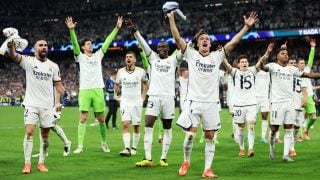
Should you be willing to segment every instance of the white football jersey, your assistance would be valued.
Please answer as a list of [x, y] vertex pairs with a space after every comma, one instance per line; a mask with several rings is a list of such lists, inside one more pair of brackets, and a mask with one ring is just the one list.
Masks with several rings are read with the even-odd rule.
[[120, 85], [121, 87], [121, 105], [126, 106], [142, 106], [143, 102], [141, 97], [142, 93], [142, 81], [147, 81], [145, 70], [139, 67], [135, 67], [134, 71], [132, 72], [128, 72], [125, 67], [123, 68], [122, 68], [118, 71], [116, 79], [116, 83]]
[[180, 93], [180, 97], [183, 101], [186, 97], [187, 91], [188, 82], [188, 78], [185, 78], [181, 76], [179, 76], [178, 79], [180, 85], [179, 87]]
[[256, 93], [256, 97], [269, 97], [270, 77], [270, 73], [268, 72], [262, 71], [258, 71], [256, 75], [255, 85]]
[[270, 100], [271, 98], [271, 103], [276, 102], [294, 101], [293, 100], [293, 89], [292, 91], [293, 85], [293, 78], [294, 76], [301, 77], [303, 73], [298, 70], [298, 68], [291, 66], [287, 66], [283, 67], [276, 63], [268, 63], [270, 64], [265, 65], [269, 67], [269, 71], [271, 75], [270, 83], [271, 85], [271, 95]]
[[53, 81], [61, 81], [60, 75], [59, 68], [57, 64], [48, 59], [44, 63], [34, 57], [30, 56], [23, 56], [19, 65], [26, 71], [26, 91], [25, 98], [23, 102], [24, 106], [36, 107], [48, 109], [52, 109], [54, 105], [54, 86]]
[[294, 93], [294, 108], [297, 110], [302, 110], [301, 103], [302, 105], [302, 99], [303, 97], [301, 91], [302, 93], [302, 89], [307, 87], [306, 84], [305, 78], [306, 80], [306, 78], [297, 77], [293, 77], [293, 87], [292, 89]]
[[[310, 78], [303, 78], [307, 86], [307, 90], [308, 96], [312, 96], [314, 95], [313, 86]], [[306, 66], [304, 70], [304, 72], [309, 73], [311, 72], [311, 68], [308, 66]]]
[[245, 106], [254, 105], [256, 104], [255, 85], [255, 76], [257, 72], [256, 68], [253, 66], [254, 67], [249, 67], [247, 71], [240, 71], [240, 70], [236, 68], [232, 68], [231, 74], [233, 78], [234, 90], [234, 96], [233, 105], [236, 106]]
[[79, 85], [80, 90], [85, 89], [104, 88], [104, 85], [102, 71], [102, 66], [101, 62], [104, 55], [104, 54], [101, 48], [99, 50], [94, 53], [90, 57], [80, 52], [79, 56], [75, 56], [75, 60], [80, 66], [80, 76]]
[[175, 73], [178, 61], [176, 53], [170, 56], [165, 59], [161, 59], [158, 54], [153, 51], [152, 51], [149, 57], [148, 57], [150, 64], [149, 85], [148, 95], [159, 96], [169, 96], [174, 97], [175, 95]]
[[219, 102], [219, 68], [222, 62], [225, 57], [225, 53], [223, 48], [219, 50], [211, 52], [208, 56], [202, 56], [198, 51], [191, 47], [187, 46], [184, 55], [185, 58], [188, 63], [189, 77], [189, 82], [187, 94], [187, 99], [200, 102]]

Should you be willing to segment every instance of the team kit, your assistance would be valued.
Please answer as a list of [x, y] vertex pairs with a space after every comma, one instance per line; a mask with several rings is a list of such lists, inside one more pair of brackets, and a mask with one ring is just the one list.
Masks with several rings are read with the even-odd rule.
[[[134, 164], [138, 167], [151, 167], [155, 165], [152, 159], [153, 129], [156, 121], [160, 115], [163, 131], [161, 156], [159, 162], [160, 166], [168, 166], [167, 157], [172, 140], [172, 124], [175, 117], [175, 84], [178, 79], [180, 86], [180, 106], [182, 111], [175, 123], [184, 130], [183, 151], [183, 161], [177, 171], [180, 176], [186, 176], [191, 164], [192, 147], [199, 127], [202, 132], [203, 140], [205, 144], [204, 155], [204, 166], [201, 176], [207, 178], [215, 178], [219, 177], [212, 169], [214, 158], [217, 133], [221, 127], [220, 116], [221, 108], [219, 94], [219, 85], [222, 79], [227, 79], [228, 88], [227, 93], [227, 102], [232, 119], [233, 139], [239, 146], [239, 156], [253, 157], [255, 153], [254, 149], [256, 116], [258, 112], [262, 114], [261, 142], [269, 144], [269, 156], [271, 160], [275, 159], [275, 149], [278, 138], [279, 127], [283, 125], [284, 131], [282, 160], [286, 162], [295, 161], [291, 158], [297, 155], [293, 146], [299, 139], [299, 131], [303, 128], [305, 138], [309, 139], [308, 131], [316, 119], [316, 111], [313, 96], [313, 87], [310, 79], [319, 78], [320, 74], [311, 72], [313, 61], [315, 54], [316, 41], [312, 39], [310, 43], [311, 48], [308, 61], [290, 58], [286, 42], [277, 49], [274, 43], [266, 44], [265, 54], [261, 54], [255, 65], [249, 67], [249, 58], [243, 55], [239, 56], [233, 63], [229, 64], [228, 56], [239, 43], [241, 39], [258, 20], [257, 12], [251, 12], [249, 16], [243, 16], [243, 27], [223, 46], [219, 46], [216, 50], [212, 50], [212, 42], [207, 32], [200, 30], [191, 41], [187, 42], [181, 36], [175, 20], [175, 13], [180, 18], [185, 19], [176, 2], [170, 2], [163, 7], [177, 49], [169, 56], [169, 44], [165, 41], [159, 41], [154, 52], [140, 33], [135, 23], [130, 19], [125, 19], [119, 15], [116, 25], [98, 50], [94, 52], [91, 39], [85, 39], [79, 43], [76, 34], [76, 24], [72, 17], [66, 17], [65, 22], [70, 34], [75, 62], [79, 64], [79, 105], [78, 144], [73, 153], [78, 154], [85, 153], [84, 140], [89, 109], [93, 109], [94, 115], [98, 122], [102, 149], [106, 153], [111, 151], [106, 141], [104, 85], [102, 69], [102, 59], [124, 23], [137, 41], [141, 50], [140, 55], [143, 64], [143, 68], [136, 66], [137, 56], [134, 51], [127, 51], [124, 57], [125, 67], [119, 67], [114, 82], [114, 92], [113, 97], [120, 105], [122, 127], [123, 150], [118, 153], [122, 156], [136, 155], [139, 141], [143, 137], [144, 156], [142, 160]], [[10, 58], [17, 64], [26, 71], [26, 92], [23, 104], [24, 108], [25, 137], [23, 143], [25, 164], [22, 173], [27, 174], [31, 173], [31, 162], [33, 143], [33, 135], [38, 124], [41, 128], [40, 141], [40, 153], [35, 156], [40, 158], [36, 169], [44, 173], [49, 169], [44, 164], [49, 145], [48, 137], [51, 128], [64, 142], [64, 149], [63, 156], [68, 156], [71, 151], [71, 143], [66, 136], [62, 128], [57, 124], [61, 111], [60, 97], [64, 94], [64, 87], [61, 81], [59, 66], [48, 58], [48, 45], [46, 40], [40, 39], [34, 45], [35, 52], [33, 56], [18, 54], [17, 50], [23, 39], [16, 38], [7, 41], [7, 50]], [[144, 136], [140, 137], [140, 123], [144, 119]], [[147, 103], [145, 117], [142, 117], [143, 102], [147, 99]], [[247, 138], [248, 148], [245, 148], [244, 130], [247, 126]], [[268, 63], [273, 52], [276, 59]], [[187, 68], [179, 66], [183, 62], [187, 64]], [[130, 124], [134, 129], [130, 134]], [[266, 134], [269, 126], [270, 133]], [[270, 118], [268, 123], [268, 114]]]

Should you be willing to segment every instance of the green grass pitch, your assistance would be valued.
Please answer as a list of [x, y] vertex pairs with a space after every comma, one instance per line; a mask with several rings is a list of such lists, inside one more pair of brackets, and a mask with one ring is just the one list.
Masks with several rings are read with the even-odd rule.
[[[202, 179], [201, 176], [204, 165], [204, 144], [199, 144], [200, 130], [194, 143], [190, 169], [185, 177], [180, 177], [177, 173], [183, 159], [182, 145], [184, 134], [179, 127], [173, 124], [173, 140], [167, 158], [169, 165], [168, 167], [162, 167], [158, 165], [161, 153], [161, 144], [158, 143], [158, 128], [157, 124], [155, 125], [152, 152], [153, 160], [156, 166], [151, 168], [141, 168], [135, 167], [135, 162], [142, 160], [144, 153], [143, 147], [144, 123], [142, 120], [141, 137], [138, 148], [138, 154], [131, 157], [120, 157], [119, 153], [123, 148], [121, 125], [119, 115], [117, 121], [119, 130], [107, 129], [107, 141], [111, 149], [111, 153], [103, 153], [100, 147], [99, 126], [90, 127], [89, 124], [93, 122], [93, 113], [89, 114], [83, 154], [74, 154], [71, 152], [68, 157], [62, 157], [63, 147], [63, 143], [54, 132], [50, 132], [50, 138], [49, 155], [46, 159], [46, 165], [49, 169], [49, 173], [41, 173], [35, 169], [39, 158], [32, 158], [32, 170], [31, 174], [25, 175], [21, 173], [24, 162], [22, 143], [24, 134], [23, 117], [23, 109], [20, 107], [0, 107], [0, 180], [9, 179], [15, 180], [18, 179], [74, 179], [113, 179], [128, 180], [137, 179], [141, 180], [150, 179], [154, 180], [159, 179]], [[277, 153], [276, 160], [272, 161], [268, 158], [269, 145], [260, 143], [260, 135], [261, 123], [259, 115], [256, 127], [255, 154], [254, 158], [244, 157], [238, 157], [239, 146], [233, 142], [231, 135], [231, 121], [227, 110], [223, 109], [221, 113], [222, 129], [219, 130], [218, 139], [220, 143], [216, 145], [215, 157], [212, 168], [215, 173], [218, 174], [220, 179], [271, 179], [275, 178], [280, 179], [320, 179], [320, 141], [319, 122], [316, 122], [314, 128], [310, 132], [311, 140], [302, 142], [296, 145], [297, 156], [292, 163], [286, 163], [281, 160], [283, 147], [283, 144], [277, 144]], [[77, 146], [77, 128], [79, 116], [78, 109], [69, 107], [63, 109], [62, 119], [59, 122], [67, 135], [72, 142], [72, 152]], [[34, 136], [34, 140], [33, 155], [39, 151], [39, 140], [37, 131]]]

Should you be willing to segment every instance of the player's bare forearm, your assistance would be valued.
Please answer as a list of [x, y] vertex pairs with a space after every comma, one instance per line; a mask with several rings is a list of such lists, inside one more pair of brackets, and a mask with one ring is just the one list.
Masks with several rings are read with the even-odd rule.
[[227, 60], [228, 59], [224, 58], [223, 63], [224, 67], [225, 67], [227, 72], [230, 74], [232, 70], [232, 66], [230, 64]]
[[266, 61], [269, 56], [269, 55], [266, 54], [262, 56], [259, 60], [255, 66], [257, 70], [258, 69], [261, 70], [259, 69], [264, 70], [261, 68], [265, 68], [263, 67]]
[[55, 90], [55, 104], [58, 105], [60, 104], [60, 100], [64, 93], [65, 89], [61, 82], [62, 81], [56, 81], [58, 82], [54, 82]]
[[315, 55], [316, 40], [317, 39], [311, 39], [310, 42], [311, 49], [308, 57], [308, 63], [307, 65], [311, 68], [312, 68]]
[[224, 47], [225, 51], [227, 55], [231, 53], [231, 51], [235, 48], [238, 43], [239, 45], [239, 43], [241, 39], [249, 29], [249, 26], [245, 25], [244, 26], [232, 39], [232, 40], [227, 43]]
[[315, 79], [320, 78], [320, 73], [312, 73], [314, 72], [308, 73], [304, 72], [302, 75], [302, 77], [310, 78], [311, 79]]
[[274, 46], [274, 43], [269, 43], [269, 44], [265, 53], [259, 60], [257, 64], [256, 65], [256, 69], [263, 70], [263, 71], [267, 71], [269, 70], [267, 65], [266, 67], [265, 64], [270, 55], [273, 50]]
[[257, 22], [258, 18], [258, 14], [255, 12], [251, 12], [249, 16], [248, 17], [244, 16], [243, 17], [244, 21], [244, 25], [242, 29], [232, 38], [232, 40], [227, 43], [224, 47], [225, 51], [227, 55], [231, 52], [240, 41], [245, 34], [250, 28], [251, 27]]
[[61, 96], [60, 94], [57, 90], [56, 88], [55, 90], [55, 105], [56, 105], [60, 104]]
[[54, 84], [55, 88], [60, 95], [63, 95], [65, 90], [64, 86], [62, 85], [61, 81], [58, 81], [54, 82]]
[[176, 44], [178, 48], [178, 49], [182, 50], [183, 53], [185, 49], [187, 44], [186, 43], [182, 38], [180, 35], [180, 34], [176, 25], [173, 12], [171, 12], [167, 14], [169, 21], [170, 28], [172, 35], [176, 42]]

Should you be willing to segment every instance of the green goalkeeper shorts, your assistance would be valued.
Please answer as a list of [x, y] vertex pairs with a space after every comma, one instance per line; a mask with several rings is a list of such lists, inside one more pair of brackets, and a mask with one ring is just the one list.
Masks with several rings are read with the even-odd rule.
[[89, 111], [90, 107], [93, 107], [93, 111], [96, 113], [104, 113], [105, 111], [105, 106], [104, 93], [102, 88], [97, 88], [95, 89], [83, 89], [79, 91], [79, 95], [78, 99], [79, 103], [79, 111]]
[[313, 99], [313, 96], [308, 96], [308, 99], [307, 104], [305, 108], [305, 110], [307, 114], [311, 114], [316, 113], [315, 103]]

